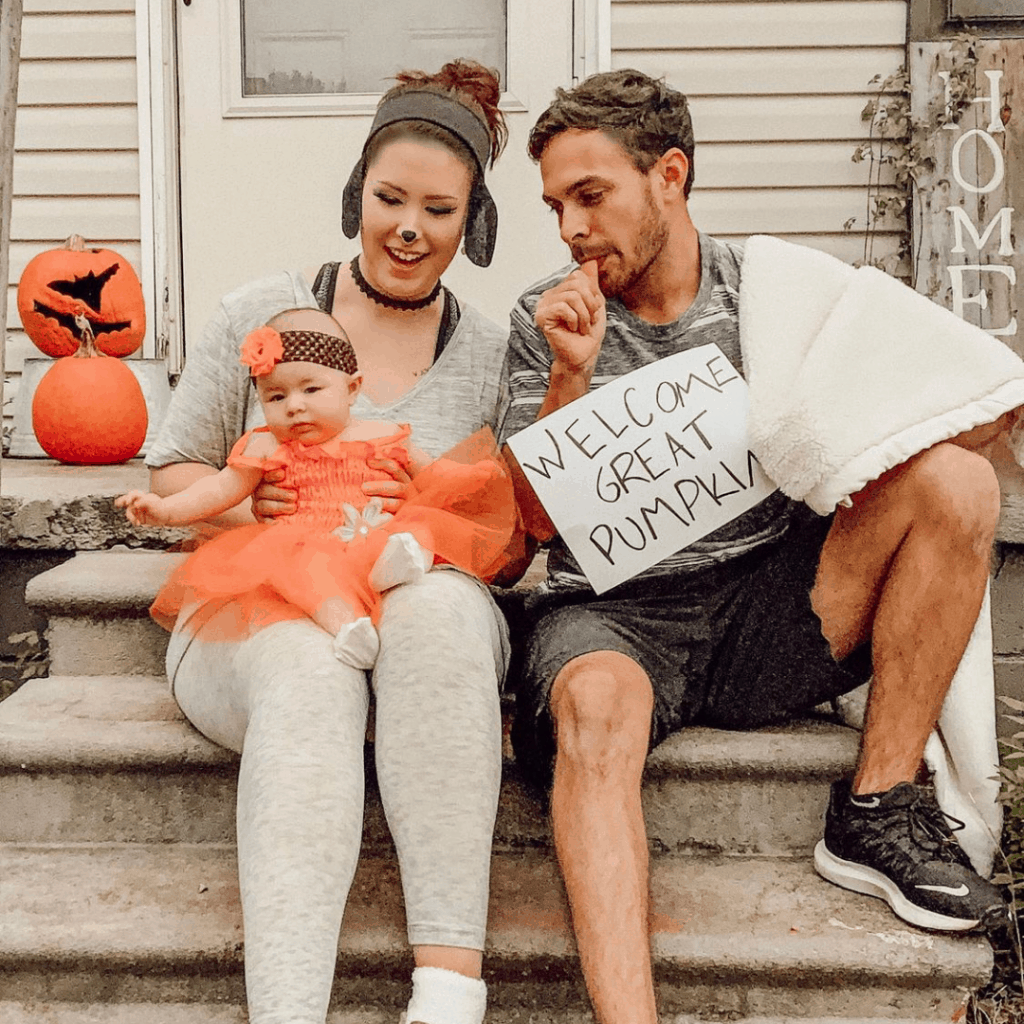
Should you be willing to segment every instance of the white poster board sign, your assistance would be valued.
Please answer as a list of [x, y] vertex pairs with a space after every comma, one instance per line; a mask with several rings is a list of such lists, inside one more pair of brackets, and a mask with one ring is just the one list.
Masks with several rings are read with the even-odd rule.
[[597, 593], [603, 593], [738, 517], [777, 489], [749, 450], [747, 434], [748, 387], [718, 346], [710, 344], [665, 358], [614, 380], [510, 437], [508, 444], [551, 519]]

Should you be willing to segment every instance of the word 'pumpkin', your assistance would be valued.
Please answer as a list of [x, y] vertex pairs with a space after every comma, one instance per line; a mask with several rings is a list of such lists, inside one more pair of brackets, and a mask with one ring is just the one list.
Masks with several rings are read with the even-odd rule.
[[32, 425], [39, 444], [48, 455], [63, 462], [79, 464], [109, 464], [127, 460], [138, 454], [145, 440], [148, 423], [148, 413], [142, 390], [133, 372], [117, 358], [96, 351], [90, 326], [83, 314], [77, 319], [82, 343], [75, 355], [58, 358], [38, 383], [32, 402]]
[[29, 262], [21, 276], [17, 299], [18, 310], [26, 333], [41, 351], [53, 357], [70, 356], [78, 350], [82, 339], [81, 329], [76, 323], [76, 314], [83, 313], [93, 334], [96, 348], [108, 356], [124, 357], [137, 350], [142, 342], [147, 325], [141, 285], [135, 271], [125, 259], [112, 250], [87, 248], [81, 236], [72, 234], [62, 247], [40, 253]]

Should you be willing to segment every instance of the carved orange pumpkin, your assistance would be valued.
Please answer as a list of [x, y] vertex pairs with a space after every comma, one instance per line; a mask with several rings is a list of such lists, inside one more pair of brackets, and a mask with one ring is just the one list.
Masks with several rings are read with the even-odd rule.
[[96, 351], [90, 327], [84, 315], [79, 315], [78, 325], [82, 341], [77, 354], [57, 359], [38, 384], [32, 402], [33, 429], [41, 447], [51, 457], [64, 462], [80, 464], [106, 464], [124, 461], [137, 455], [145, 440], [148, 423], [146, 403], [139, 383], [130, 369], [118, 359]]
[[38, 254], [27, 265], [19, 282], [17, 304], [24, 329], [36, 346], [46, 354], [55, 357], [72, 355], [79, 349], [82, 331], [75, 324], [76, 313], [84, 312], [93, 333], [96, 347], [107, 355], [121, 357], [131, 354], [142, 344], [146, 326], [145, 308], [139, 279], [127, 260], [111, 250], [87, 248], [81, 236], [71, 235], [62, 247]]

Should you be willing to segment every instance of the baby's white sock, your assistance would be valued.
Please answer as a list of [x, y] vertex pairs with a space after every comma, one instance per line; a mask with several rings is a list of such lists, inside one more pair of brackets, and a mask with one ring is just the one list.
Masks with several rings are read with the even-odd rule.
[[433, 553], [423, 548], [411, 533], [401, 532], [390, 536], [385, 546], [371, 570], [368, 581], [373, 589], [379, 593], [400, 584], [412, 582], [420, 578], [433, 566]]
[[482, 979], [474, 979], [456, 972], [436, 967], [416, 967], [413, 973], [413, 993], [405, 1015], [406, 1024], [482, 1024], [486, 1006], [486, 985]]
[[333, 654], [339, 660], [355, 668], [367, 670], [373, 668], [379, 652], [380, 644], [379, 637], [369, 617], [364, 616], [342, 627], [337, 634], [332, 645]]

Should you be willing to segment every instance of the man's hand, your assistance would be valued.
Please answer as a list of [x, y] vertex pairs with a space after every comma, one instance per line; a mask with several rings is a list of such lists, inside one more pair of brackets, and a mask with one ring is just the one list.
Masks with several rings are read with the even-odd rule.
[[1001, 433], [1011, 431], [1024, 411], [1023, 407], [1008, 411], [991, 423], [981, 425], [950, 438], [950, 442], [965, 448], [982, 453], [996, 440]]
[[154, 494], [133, 490], [115, 499], [115, 507], [124, 508], [128, 519], [134, 526], [157, 526], [166, 525], [169, 517], [166, 513], [164, 499]]
[[276, 469], [266, 473], [253, 493], [251, 501], [252, 513], [256, 520], [264, 523], [273, 521], [280, 516], [293, 514], [297, 508], [295, 489], [276, 486], [284, 480], [286, 472], [282, 469]]
[[555, 367], [565, 373], [585, 376], [589, 383], [604, 337], [606, 322], [605, 298], [598, 287], [598, 267], [596, 261], [590, 259], [559, 284], [542, 294], [536, 308], [535, 323], [544, 334], [553, 353]]

